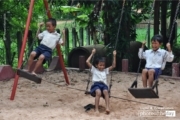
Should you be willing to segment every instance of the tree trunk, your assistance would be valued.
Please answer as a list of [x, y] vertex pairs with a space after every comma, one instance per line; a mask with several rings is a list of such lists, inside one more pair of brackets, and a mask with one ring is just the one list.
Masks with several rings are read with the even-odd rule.
[[6, 36], [6, 40], [4, 40], [4, 44], [6, 49], [6, 64], [11, 65], [12, 67], [11, 54], [11, 43], [10, 36], [10, 32], [7, 30], [6, 34], [5, 38]]
[[160, 9], [160, 1], [155, 1], [154, 12], [154, 34], [159, 34], [159, 15], [160, 11], [159, 13]]
[[163, 37], [163, 42], [164, 48], [166, 48], [166, 44], [168, 41], [167, 34], [166, 36], [167, 28], [167, 19], [166, 21], [167, 17], [166, 19], [167, 15], [166, 17], [167, 13], [167, 1], [162, 1], [161, 4], [161, 33]]
[[104, 13], [105, 11], [104, 15], [104, 19], [106, 27], [104, 33], [104, 45], [107, 45], [111, 42], [109, 41], [110, 39], [109, 33], [105, 32], [108, 31], [107, 29], [109, 28], [109, 18], [108, 20], [109, 16], [108, 18], [109, 12], [108, 14], [108, 9], [111, 9], [109, 8], [110, 6], [108, 3], [108, 1], [105, 6], [105, 8]]

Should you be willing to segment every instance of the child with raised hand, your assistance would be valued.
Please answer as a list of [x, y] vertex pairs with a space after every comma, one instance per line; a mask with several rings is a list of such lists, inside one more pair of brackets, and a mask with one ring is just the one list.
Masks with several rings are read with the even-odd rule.
[[[56, 20], [53, 18], [49, 18], [46, 23], [46, 30], [45, 30], [41, 33], [40, 34], [40, 30], [43, 25], [43, 23], [40, 23], [37, 33], [37, 38], [41, 40], [40, 45], [33, 51], [31, 53], [28, 59], [28, 67], [26, 71], [30, 72], [30, 68], [33, 62], [33, 60], [38, 58], [38, 60], [32, 72], [32, 74], [36, 75], [35, 70], [36, 72], [37, 68], [41, 66], [44, 60], [47, 61], [52, 58], [52, 52], [54, 48], [55, 48], [58, 43], [62, 45], [64, 44], [64, 42], [62, 38], [61, 40], [61, 35], [55, 30], [56, 28]], [[64, 35], [64, 31], [63, 29], [63, 33]]]
[[101, 95], [102, 96], [104, 97], [106, 105], [106, 114], [109, 114], [110, 113], [109, 104], [109, 94], [108, 89], [109, 89], [107, 85], [107, 73], [108, 75], [110, 70], [113, 70], [114, 67], [115, 69], [116, 63], [116, 50], [113, 51], [113, 62], [111, 66], [107, 68], [105, 68], [105, 60], [102, 58], [100, 58], [96, 59], [94, 67], [90, 62], [91, 58], [92, 58], [96, 51], [96, 49], [93, 49], [91, 54], [86, 61], [86, 62], [88, 66], [91, 70], [92, 75], [92, 79], [93, 85], [92, 84], [90, 92], [92, 96], [95, 95], [95, 112], [98, 113], [99, 113], [99, 109], [98, 108]]
[[143, 53], [143, 49], [146, 43], [147, 42], [143, 42], [142, 45], [142, 46], [139, 50], [139, 51], [138, 55], [140, 59], [145, 59], [146, 61], [145, 69], [142, 70], [142, 76], [143, 86], [144, 88], [148, 87], [152, 87], [153, 83], [153, 81], [157, 79], [158, 75], [160, 75], [162, 70], [165, 68], [166, 62], [172, 62], [174, 58], [174, 56], [172, 52], [170, 43], [168, 43], [166, 44], [167, 50], [161, 49], [160, 47], [163, 41], [163, 37], [162, 36], [157, 34], [158, 35], [154, 35], [151, 40], [152, 48], [153, 49], [145, 50]]

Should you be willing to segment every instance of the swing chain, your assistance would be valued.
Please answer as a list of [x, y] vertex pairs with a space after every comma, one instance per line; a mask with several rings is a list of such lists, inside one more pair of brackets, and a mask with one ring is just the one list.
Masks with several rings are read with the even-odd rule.
[[4, 13], [4, 41], [6, 41], [6, 13]]
[[[118, 34], [119, 36], [120, 28], [121, 24], [124, 10], [124, 8], [126, 0], [123, 0], [122, 8], [121, 13], [120, 19], [119, 23], [118, 30], [116, 38], [115, 48], [114, 48], [116, 51], [117, 43], [119, 38]], [[111, 93], [112, 81], [112, 73], [111, 71], [111, 76], [109, 86], [109, 92], [108, 90], [109, 93], [109, 97]]]
[[[86, 89], [85, 94], [88, 94], [89, 93], [88, 90], [90, 82], [91, 74], [91, 69], [89, 69], [89, 77]], [[96, 47], [97, 39], [96, 41], [94, 35], [93, 38], [94, 45], [95, 49]], [[91, 61], [92, 65], [93, 64], [94, 58], [95, 56], [93, 54]], [[102, 11], [102, 8], [104, 0], [102, 0], [101, 4], [101, 8], [100, 11]]]
[[177, 17], [179, 10], [180, 4], [180, 0], [179, 0], [178, 4], [176, 8], [176, 11], [173, 22], [171, 29], [171, 30], [168, 42], [172, 41], [171, 40], [172, 35], [173, 31], [177, 18]]
[[125, 0], [123, 0], [123, 3], [121, 13], [120, 19], [119, 23], [118, 30], [116, 37], [115, 48], [114, 48], [116, 51], [117, 43], [119, 38], [118, 34], [119, 36], [120, 28], [121, 24], [124, 10], [125, 2]]
[[[137, 88], [137, 81], [139, 73], [142, 60], [143, 56], [143, 52], [144, 48], [143, 48], [140, 61], [139, 62], [137, 73], [136, 78], [132, 85], [131, 86], [132, 89], [134, 86]], [[152, 18], [154, 6], [155, 6], [155, 1], [157, 0], [154, 0], [153, 3], [151, 10], [150, 15], [148, 19], [148, 25], [149, 25]], [[145, 39], [147, 42], [148, 29], [146, 33]]]

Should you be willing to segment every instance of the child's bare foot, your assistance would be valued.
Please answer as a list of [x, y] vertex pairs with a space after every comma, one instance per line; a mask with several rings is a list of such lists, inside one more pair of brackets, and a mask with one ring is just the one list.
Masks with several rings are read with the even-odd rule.
[[99, 114], [99, 111], [98, 110], [94, 110], [96, 111], [94, 112]]
[[110, 114], [110, 110], [108, 109], [106, 109], [106, 114]]
[[95, 110], [95, 115], [98, 116], [99, 116], [99, 110]]
[[38, 75], [34, 72], [31, 73], [36, 76]]

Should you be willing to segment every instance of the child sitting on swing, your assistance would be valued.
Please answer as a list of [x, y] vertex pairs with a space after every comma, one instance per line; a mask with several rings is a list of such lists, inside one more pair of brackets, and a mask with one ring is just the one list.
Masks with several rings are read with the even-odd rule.
[[108, 75], [110, 70], [113, 70], [114, 67], [115, 69], [116, 63], [116, 52], [114, 49], [113, 54], [113, 61], [112, 66], [111, 66], [107, 68], [105, 68], [105, 60], [103, 58], [99, 58], [95, 61], [95, 65], [93, 66], [90, 62], [91, 59], [94, 54], [95, 54], [96, 50], [97, 49], [93, 49], [91, 54], [86, 61], [86, 62], [88, 66], [91, 70], [92, 75], [92, 79], [93, 85], [92, 84], [90, 92], [93, 97], [95, 94], [95, 112], [98, 113], [99, 113], [99, 109], [98, 108], [101, 95], [102, 96], [104, 97], [106, 105], [106, 114], [109, 114], [110, 113], [109, 106], [109, 96], [107, 82], [107, 73]]
[[154, 79], [155, 81], [161, 73], [161, 69], [162, 70], [165, 68], [166, 62], [172, 62], [174, 58], [174, 56], [172, 52], [170, 43], [168, 43], [166, 44], [167, 50], [161, 49], [160, 47], [163, 41], [163, 37], [162, 36], [157, 34], [158, 35], [154, 35], [151, 40], [152, 48], [153, 49], [146, 50], [143, 52], [144, 47], [146, 42], [143, 42], [142, 44], [142, 48], [139, 49], [139, 51], [138, 55], [140, 59], [145, 59], [146, 61], [145, 69], [142, 70], [142, 76], [143, 86], [144, 88], [148, 87], [152, 87]]
[[[32, 72], [32, 74], [36, 75], [35, 71], [36, 71], [38, 67], [43, 64], [44, 60], [47, 61], [50, 59], [51, 59], [52, 55], [52, 51], [56, 46], [58, 43], [62, 45], [64, 44], [64, 41], [60, 38], [60, 34], [55, 30], [56, 26], [56, 20], [53, 18], [49, 18], [46, 23], [46, 30], [41, 33], [40, 34], [40, 30], [43, 25], [43, 23], [40, 24], [38, 29], [37, 34], [38, 39], [43, 40], [39, 43], [41, 44], [33, 51], [31, 53], [28, 59], [28, 66], [27, 70], [24, 70], [28, 72], [30, 71], [30, 68], [33, 62], [33, 60], [38, 58], [38, 60]], [[63, 33], [64, 35], [64, 31], [63, 29]]]

